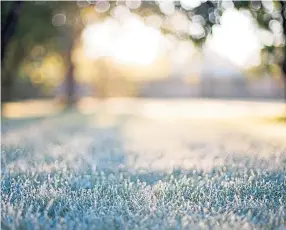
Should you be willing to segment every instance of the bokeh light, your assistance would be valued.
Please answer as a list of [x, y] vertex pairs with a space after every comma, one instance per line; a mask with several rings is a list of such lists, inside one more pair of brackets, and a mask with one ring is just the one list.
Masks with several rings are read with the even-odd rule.
[[[54, 87], [63, 81], [65, 74], [66, 70], [64, 61], [62, 57], [57, 53], [51, 52], [49, 53], [48, 53], [40, 59], [31, 60], [31, 61], [27, 59], [22, 65], [22, 69], [21, 70], [23, 75], [28, 76], [29, 76], [33, 84], [40, 84], [47, 85], [50, 87]], [[35, 47], [32, 51], [32, 55], [35, 55], [35, 52], [39, 50], [43, 50], [39, 47]]]
[[95, 8], [98, 13], [104, 13], [108, 11], [110, 7], [110, 5], [109, 1], [105, 0], [99, 0], [101, 1], [97, 1], [96, 4]]
[[180, 0], [182, 7], [186, 10], [190, 10], [197, 7], [201, 4], [201, 0]]
[[[254, 66], [260, 64], [260, 53], [261, 45], [258, 37], [256, 32], [256, 28], [250, 16], [247, 16], [241, 12], [235, 9], [227, 9], [221, 18], [221, 26], [213, 26], [213, 35], [209, 41], [211, 48], [220, 54], [230, 59], [234, 63], [243, 68]], [[236, 26], [234, 27], [234, 23]]]
[[63, 13], [60, 13], [56, 14], [53, 16], [52, 23], [54, 26], [61, 26], [65, 24], [66, 22], [66, 15]]
[[89, 6], [89, 2], [85, 0], [78, 0], [77, 2], [77, 6], [80, 8], [84, 8]]
[[173, 2], [171, 1], [159, 1], [159, 6], [162, 13], [168, 16], [169, 16], [175, 13], [175, 7]]
[[121, 22], [126, 21], [124, 20], [128, 20], [129, 15], [130, 17], [130, 12], [129, 8], [123, 5], [120, 5], [116, 7], [111, 10], [111, 13], [112, 17]]
[[138, 9], [141, 5], [141, 0], [126, 0], [126, 6], [129, 6], [127, 7], [133, 10]]
[[153, 27], [157, 29], [161, 28], [163, 21], [163, 19], [158, 15], [155, 14], [145, 17], [145, 23], [148, 27], [149, 26]]

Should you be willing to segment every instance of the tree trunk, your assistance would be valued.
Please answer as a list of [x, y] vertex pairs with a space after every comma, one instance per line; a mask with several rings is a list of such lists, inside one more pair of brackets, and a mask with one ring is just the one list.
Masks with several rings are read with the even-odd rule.
[[77, 36], [73, 34], [72, 28], [67, 25], [66, 25], [59, 29], [61, 30], [60, 31], [62, 36], [60, 41], [63, 48], [65, 61], [67, 69], [66, 75], [65, 77], [64, 84], [65, 100], [67, 108], [72, 108], [76, 101], [76, 83], [74, 73], [75, 67], [72, 58], [72, 53], [75, 43], [76, 45], [77, 40]]
[[11, 100], [11, 91], [13, 84], [13, 80], [11, 76], [8, 77], [1, 81], [1, 102], [7, 102]]
[[[7, 17], [4, 21], [2, 17], [1, 20], [1, 65], [2, 65], [7, 47], [11, 39], [14, 34], [15, 30], [19, 20], [20, 10], [23, 4], [24, 3], [20, 1], [17, 1], [13, 2], [12, 8]], [[2, 1], [1, 4], [3, 4]]]
[[[11, 90], [13, 85], [14, 79], [14, 75], [10, 73], [12, 72], [10, 71], [5, 69], [4, 62], [5, 55], [7, 48], [15, 32], [15, 30], [19, 20], [20, 9], [21, 9], [23, 2], [17, 1], [13, 2], [11, 10], [8, 15], [5, 19], [1, 18], [1, 77], [1, 101], [9, 101], [11, 98]], [[2, 1], [1, 4], [3, 4]]]
[[72, 50], [73, 46], [71, 46], [68, 51], [67, 54], [67, 68], [68, 68], [66, 76], [66, 93], [67, 107], [71, 108], [76, 101], [76, 94], [75, 96], [76, 84], [74, 74], [74, 64], [72, 61]]
[[5, 102], [13, 100], [13, 98], [11, 94], [15, 80], [15, 77], [17, 77], [17, 72], [22, 60], [25, 55], [25, 50], [23, 45], [22, 44], [21, 40], [17, 40], [15, 47], [13, 47], [13, 54], [12, 59], [8, 62], [10, 63], [2, 63], [1, 76], [1, 101]]
[[105, 60], [104, 58], [99, 61], [99, 67], [98, 65], [99, 71], [99, 76], [98, 92], [98, 96], [101, 100], [105, 100], [108, 96], [108, 84], [109, 78], [108, 74], [107, 69], [108, 68], [106, 62], [106, 58]]

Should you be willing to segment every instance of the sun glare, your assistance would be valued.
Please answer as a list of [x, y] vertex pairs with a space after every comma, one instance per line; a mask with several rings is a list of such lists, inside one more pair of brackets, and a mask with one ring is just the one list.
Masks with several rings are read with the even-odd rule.
[[221, 19], [221, 26], [213, 26], [213, 35], [208, 42], [208, 46], [219, 54], [228, 58], [234, 63], [241, 67], [246, 68], [256, 65], [260, 63], [260, 54], [261, 44], [257, 35], [255, 24], [253, 22], [250, 17], [245, 14], [244, 13], [234, 9], [228, 9], [223, 15]]
[[116, 19], [110, 18], [106, 19], [104, 22], [87, 26], [82, 35], [85, 53], [90, 58], [95, 59], [106, 56], [112, 57], [116, 61], [120, 63], [127, 64], [149, 65], [153, 63], [159, 54], [159, 48], [160, 42], [163, 38], [160, 32], [155, 28], [145, 25], [141, 19], [135, 15], [130, 15], [123, 23], [119, 23]]

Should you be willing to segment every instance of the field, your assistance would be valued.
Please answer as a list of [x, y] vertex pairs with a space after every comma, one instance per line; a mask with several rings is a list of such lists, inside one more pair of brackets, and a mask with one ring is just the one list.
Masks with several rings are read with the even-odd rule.
[[[286, 229], [286, 126], [260, 122], [263, 116], [281, 109], [280, 104], [266, 103], [234, 102], [174, 101], [168, 102], [128, 101], [122, 102], [112, 101], [88, 107], [91, 102], [82, 102], [78, 110], [37, 118], [35, 117], [2, 119], [1, 182], [1, 229]], [[32, 111], [33, 107], [25, 106], [26, 111]]]

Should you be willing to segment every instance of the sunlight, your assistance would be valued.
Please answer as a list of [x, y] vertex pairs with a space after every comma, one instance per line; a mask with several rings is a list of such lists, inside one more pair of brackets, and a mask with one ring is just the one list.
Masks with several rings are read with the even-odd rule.
[[84, 49], [86, 56], [92, 59], [96, 59], [103, 56], [112, 56], [113, 43], [112, 38], [117, 35], [116, 34], [118, 28], [117, 21], [113, 19], [110, 18], [99, 24], [92, 24], [86, 27], [82, 34]]
[[260, 53], [261, 45], [258, 37], [256, 32], [256, 28], [251, 17], [247, 15], [240, 11], [233, 9], [226, 10], [221, 19], [221, 26], [213, 26], [213, 36], [209, 40], [207, 45], [221, 55], [230, 59], [234, 63], [241, 67], [246, 68], [260, 64]]
[[153, 63], [159, 54], [159, 45], [163, 37], [157, 29], [145, 25], [143, 21], [138, 17], [130, 14], [127, 19], [120, 23], [115, 19], [111, 18], [106, 19], [105, 21], [99, 24], [93, 24], [86, 27], [82, 35], [85, 53], [89, 58], [94, 59], [106, 56], [112, 57], [116, 61], [120, 63], [126, 64], [149, 65]]
[[21, 72], [22, 76], [29, 76], [33, 84], [44, 84], [44, 85], [53, 87], [62, 81], [66, 71], [66, 67], [65, 66], [63, 57], [58, 53], [52, 52], [51, 52], [35, 61], [32, 60], [28, 58], [26, 58], [23, 62], [21, 66]]
[[40, 117], [46, 117], [54, 115], [62, 111], [63, 107], [62, 105], [55, 103], [55, 101], [47, 99], [48, 100], [31, 100], [19, 102], [13, 102], [5, 103], [3, 106], [2, 112], [2, 116], [5, 118], [12, 119], [24, 119], [28, 118], [30, 119]]
[[159, 31], [153, 28], [145, 26], [143, 22], [136, 18], [133, 19], [123, 24], [122, 28], [122, 32], [119, 36], [115, 48], [114, 56], [116, 60], [120, 62], [132, 64], [147, 65], [152, 63], [155, 59], [158, 54], [158, 50], [159, 42], [161, 38]]

